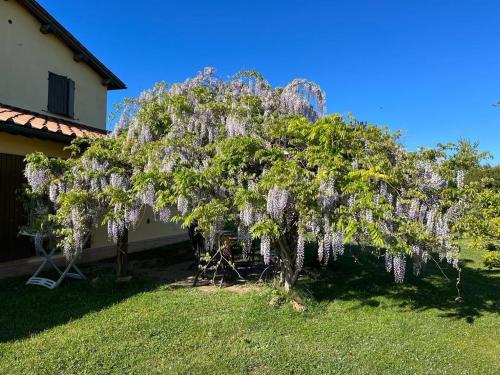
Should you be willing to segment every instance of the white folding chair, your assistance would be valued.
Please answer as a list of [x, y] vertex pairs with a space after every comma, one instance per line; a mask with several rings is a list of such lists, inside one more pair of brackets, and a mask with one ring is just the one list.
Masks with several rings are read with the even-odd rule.
[[[47, 233], [43, 233], [39, 232], [37, 233], [21, 232], [20, 234], [32, 237], [33, 236], [36, 254], [45, 258], [44, 259], [34, 274], [30, 277], [26, 283], [26, 285], [38, 285], [53, 289], [57, 288], [66, 277], [77, 279], [87, 279], [75, 264], [77, 257], [73, 257], [71, 261], [67, 263], [65, 269], [61, 270], [54, 262], [52, 258], [57, 250], [55, 247], [48, 253], [43, 246], [44, 240], [52, 236]], [[38, 277], [47, 264], [48, 265], [55, 269], [59, 275], [59, 277], [56, 281], [48, 278]], [[74, 272], [68, 272], [73, 268]]]

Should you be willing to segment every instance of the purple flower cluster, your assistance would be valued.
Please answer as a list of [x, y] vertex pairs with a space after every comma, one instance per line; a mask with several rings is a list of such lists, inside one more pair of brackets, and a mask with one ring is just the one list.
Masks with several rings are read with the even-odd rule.
[[344, 253], [344, 233], [342, 230], [338, 230], [332, 234], [332, 252], [334, 256], [335, 260], [337, 256], [345, 254]]
[[286, 86], [283, 90], [280, 97], [280, 103], [286, 113], [291, 113], [304, 116], [311, 121], [315, 121], [318, 117], [324, 113], [325, 109], [325, 94], [317, 84], [303, 79], [296, 79]]
[[116, 173], [112, 173], [110, 177], [110, 185], [115, 188], [125, 190], [128, 188], [128, 184], [126, 178], [121, 174]]
[[271, 218], [277, 220], [281, 220], [283, 212], [288, 202], [290, 195], [289, 190], [280, 189], [275, 186], [269, 190], [267, 200], [267, 211]]
[[464, 178], [465, 174], [463, 170], [458, 170], [456, 174], [456, 184], [458, 189], [463, 189], [464, 185]]
[[57, 201], [58, 191], [58, 186], [56, 183], [52, 182], [49, 185], [49, 200], [54, 203]]
[[249, 254], [251, 250], [252, 242], [252, 237], [248, 227], [241, 223], [238, 227], [238, 238], [242, 243], [242, 247], [243, 255], [244, 259], [247, 259]]
[[335, 190], [335, 185], [334, 180], [330, 180], [322, 183], [320, 185], [318, 202], [323, 208], [327, 210], [332, 208], [338, 198], [338, 194]]
[[396, 283], [403, 283], [404, 281], [406, 266], [406, 261], [404, 255], [400, 254], [395, 255], [393, 258], [394, 277]]
[[240, 219], [243, 224], [248, 227], [252, 225], [254, 221], [254, 216], [252, 204], [247, 202], [243, 208], [240, 212]]
[[227, 133], [229, 137], [244, 136], [246, 132], [245, 122], [240, 118], [235, 116], [236, 115], [230, 115], [226, 120], [226, 125]]
[[413, 268], [413, 272], [416, 277], [420, 274], [422, 267], [423, 260], [422, 259], [422, 252], [419, 246], [417, 245], [413, 245], [412, 248]]
[[156, 197], [156, 195], [154, 187], [152, 184], [146, 184], [143, 189], [141, 193], [141, 200], [143, 204], [149, 206], [153, 208], [155, 207]]
[[165, 223], [170, 221], [171, 215], [171, 211], [170, 207], [166, 206], [164, 206], [158, 210], [157, 216], [160, 222], [165, 222]]
[[387, 252], [385, 254], [385, 265], [387, 273], [392, 271], [393, 263], [393, 256], [391, 253]]
[[413, 199], [410, 204], [410, 207], [408, 213], [408, 218], [411, 220], [416, 220], [418, 219], [420, 203], [418, 199]]
[[304, 260], [304, 255], [305, 241], [304, 234], [300, 231], [297, 241], [296, 260], [295, 264], [297, 270], [301, 270], [303, 266]]
[[117, 243], [119, 239], [123, 234], [126, 228], [124, 220], [111, 219], [108, 223], [108, 238], [112, 240], [115, 243]]
[[263, 257], [264, 261], [265, 264], [268, 265], [270, 261], [270, 248], [271, 244], [270, 237], [267, 235], [263, 235], [261, 238], [260, 252]]
[[324, 237], [320, 237], [318, 240], [318, 260], [321, 264], [322, 263], [325, 256], [325, 247], [326, 243]]
[[320, 262], [324, 261], [324, 264], [327, 264], [329, 260], [330, 252], [332, 244], [331, 241], [331, 236], [330, 221], [326, 215], [323, 219], [323, 236], [318, 243], [318, 258]]
[[28, 164], [24, 172], [26, 178], [29, 184], [33, 191], [39, 191], [48, 184], [50, 179], [48, 171], [46, 169], [33, 166], [32, 164]]
[[180, 195], [177, 200], [177, 208], [179, 212], [183, 215], [186, 215], [188, 211], [189, 207], [189, 202], [187, 198], [181, 195]]
[[436, 169], [430, 162], [426, 161], [420, 164], [420, 171], [419, 182], [423, 190], [428, 192], [438, 190], [444, 188], [448, 182], [436, 171]]
[[126, 223], [127, 227], [134, 228], [137, 224], [139, 220], [141, 211], [141, 203], [138, 199], [132, 206], [125, 208], [124, 212], [124, 216]]

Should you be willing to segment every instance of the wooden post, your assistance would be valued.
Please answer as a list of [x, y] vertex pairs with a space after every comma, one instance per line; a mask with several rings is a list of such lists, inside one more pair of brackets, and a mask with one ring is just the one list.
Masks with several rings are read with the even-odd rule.
[[119, 278], [126, 276], [128, 272], [128, 230], [129, 229], [125, 228], [123, 234], [118, 238], [117, 245], [117, 267], [116, 271], [118, 279]]

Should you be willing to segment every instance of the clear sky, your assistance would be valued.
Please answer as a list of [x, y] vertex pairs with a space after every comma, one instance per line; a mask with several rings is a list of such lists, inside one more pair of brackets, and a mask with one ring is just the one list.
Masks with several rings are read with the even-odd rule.
[[40, 0], [41, 4], [52, 14], [104, 63], [127, 84], [128, 90], [110, 92], [108, 109], [125, 97], [135, 96], [158, 81], [176, 82], [184, 80], [206, 66], [214, 66], [223, 78], [244, 68], [258, 70], [274, 85], [283, 85], [295, 78], [302, 77], [317, 81], [326, 92], [328, 112], [351, 113], [361, 120], [403, 130], [403, 143], [411, 149], [464, 138], [480, 142], [482, 149], [491, 151], [495, 157], [493, 163], [500, 163], [500, 108], [492, 105], [500, 96], [500, 0], [460, 0], [284, 1], [191, 0], [175, 1], [147, 0], [140, 1], [122, 0], [74, 0], [70, 1]]

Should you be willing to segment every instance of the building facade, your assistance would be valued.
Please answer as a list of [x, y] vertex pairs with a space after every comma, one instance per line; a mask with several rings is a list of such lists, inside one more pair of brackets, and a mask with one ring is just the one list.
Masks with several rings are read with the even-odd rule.
[[[19, 196], [19, 191], [25, 182], [23, 175], [24, 157], [31, 152], [40, 151], [51, 157], [69, 157], [64, 148], [76, 137], [84, 135], [97, 137], [106, 134], [107, 90], [126, 89], [125, 84], [105, 66], [65, 28], [34, 0], [2, 0], [0, 4], [0, 262], [28, 257], [34, 254], [32, 247], [28, 240], [18, 235], [19, 229], [27, 220]], [[155, 222], [153, 213], [146, 211], [136, 231], [130, 233], [130, 241], [136, 241], [178, 235], [182, 232], [174, 225]], [[99, 228], [92, 236], [92, 247], [109, 245], [105, 231]]]

